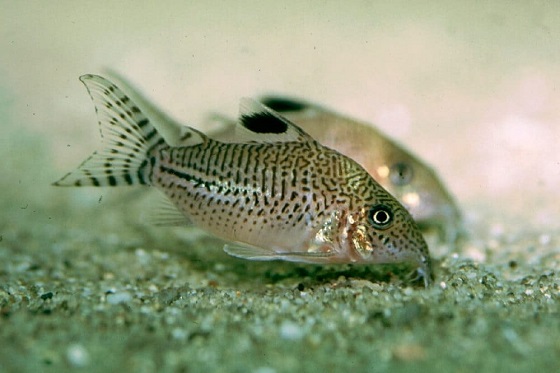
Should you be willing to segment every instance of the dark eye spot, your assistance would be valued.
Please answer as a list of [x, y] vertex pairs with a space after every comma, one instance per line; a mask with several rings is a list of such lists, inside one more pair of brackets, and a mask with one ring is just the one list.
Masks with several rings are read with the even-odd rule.
[[406, 163], [402, 162], [398, 162], [393, 165], [390, 169], [389, 177], [391, 181], [394, 185], [401, 186], [408, 185], [412, 181], [414, 174], [412, 166]]
[[388, 206], [382, 205], [374, 205], [370, 210], [369, 214], [369, 218], [371, 223], [375, 228], [382, 229], [388, 228], [391, 224], [393, 220], [393, 215], [392, 211]]

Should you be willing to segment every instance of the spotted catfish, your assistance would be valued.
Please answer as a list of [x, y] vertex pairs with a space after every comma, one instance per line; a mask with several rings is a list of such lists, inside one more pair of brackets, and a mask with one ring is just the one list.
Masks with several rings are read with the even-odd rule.
[[418, 274], [427, 286], [432, 279], [432, 268], [428, 248], [416, 224], [406, 209], [380, 186], [364, 169], [351, 159], [321, 145], [300, 128], [269, 108], [253, 100], [242, 99], [241, 112], [235, 135], [237, 142], [219, 142], [190, 127], [183, 127], [183, 132], [173, 145], [168, 143], [137, 104], [112, 83], [100, 76], [85, 75], [80, 78], [90, 93], [95, 105], [105, 149], [90, 156], [75, 170], [53, 184], [60, 186], [98, 186], [149, 185], [161, 190], [178, 210], [184, 220], [230, 242], [224, 249], [229, 255], [252, 260], [282, 260], [312, 263], [386, 263], [409, 262], [416, 264]]
[[[452, 197], [431, 167], [373, 127], [367, 124], [337, 113], [326, 108], [297, 99], [274, 96], [267, 96], [260, 100], [263, 104], [280, 113], [289, 120], [295, 123], [323, 145], [330, 147], [352, 158], [367, 170], [374, 179], [405, 206], [422, 229], [429, 230], [434, 228], [438, 231], [443, 242], [453, 245], [462, 230], [461, 215]], [[212, 137], [224, 141], [233, 136], [234, 127], [229, 119], [216, 115], [215, 119], [230, 124]]]

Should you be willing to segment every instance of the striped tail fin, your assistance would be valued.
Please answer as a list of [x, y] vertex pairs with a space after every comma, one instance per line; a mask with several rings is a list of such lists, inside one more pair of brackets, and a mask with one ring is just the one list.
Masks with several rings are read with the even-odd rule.
[[151, 177], [153, 166], [155, 162], [155, 149], [167, 146], [164, 140], [136, 104], [115, 85], [102, 77], [95, 75], [84, 75], [79, 78], [87, 89], [94, 103], [100, 127], [100, 133], [106, 149], [99, 152], [95, 152], [76, 169], [54, 183], [55, 186], [115, 186], [140, 184], [147, 185], [151, 184]]

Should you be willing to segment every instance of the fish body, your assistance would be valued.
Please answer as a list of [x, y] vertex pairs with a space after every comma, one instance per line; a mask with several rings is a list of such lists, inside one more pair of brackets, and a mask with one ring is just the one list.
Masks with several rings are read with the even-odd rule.
[[86, 75], [81, 77], [94, 102], [106, 148], [88, 158], [78, 168], [53, 184], [61, 186], [114, 186], [139, 184], [153, 186], [165, 194], [185, 221], [231, 242], [223, 249], [231, 255], [252, 260], [283, 260], [313, 263], [387, 263], [410, 262], [417, 264], [419, 275], [427, 286], [433, 277], [428, 248], [416, 224], [406, 209], [377, 183], [358, 163], [336, 151], [322, 145], [297, 126], [262, 104], [248, 99], [243, 100], [241, 114], [236, 130], [235, 141], [224, 142], [213, 139], [192, 128], [183, 127], [181, 137], [172, 145], [163, 138], [139, 106], [112, 83], [100, 76]]
[[[431, 167], [397, 143], [372, 126], [320, 106], [300, 100], [273, 96], [267, 96], [260, 100], [263, 104], [280, 113], [287, 119], [296, 124], [323, 145], [334, 149], [351, 158], [365, 168], [373, 178], [402, 204], [406, 207], [421, 228], [426, 229], [434, 228], [438, 230], [441, 239], [452, 246], [461, 232], [461, 215], [453, 198]], [[235, 127], [231, 120], [215, 116], [228, 124], [224, 129], [211, 136], [224, 142], [231, 138]]]

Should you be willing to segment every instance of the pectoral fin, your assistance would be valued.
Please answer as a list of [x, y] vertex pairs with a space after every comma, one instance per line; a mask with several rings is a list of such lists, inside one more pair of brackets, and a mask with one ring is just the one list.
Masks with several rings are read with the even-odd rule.
[[224, 245], [223, 250], [229, 255], [239, 258], [250, 260], [268, 261], [275, 260], [279, 260], [277, 253], [270, 249], [263, 248], [252, 246], [239, 244], [228, 244]]
[[237, 243], [235, 244], [226, 244], [223, 249], [228, 254], [235, 257], [250, 260], [264, 261], [281, 260], [294, 262], [315, 263], [320, 263], [325, 262], [325, 260], [335, 255], [333, 252], [299, 252], [287, 253], [283, 252], [279, 253], [274, 251], [273, 249], [257, 247]]
[[150, 213], [144, 217], [144, 221], [149, 224], [157, 226], [191, 226], [192, 222], [165, 196], [161, 195], [156, 205], [152, 207]]

